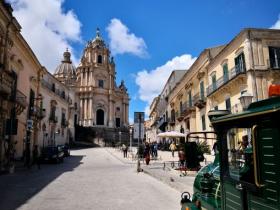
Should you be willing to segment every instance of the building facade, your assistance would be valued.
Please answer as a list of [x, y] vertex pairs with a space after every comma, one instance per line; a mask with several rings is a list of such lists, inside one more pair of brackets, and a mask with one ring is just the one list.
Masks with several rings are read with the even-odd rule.
[[[265, 100], [268, 96], [268, 87], [272, 84], [280, 84], [280, 66], [280, 30], [264, 29], [244, 29], [226, 45], [205, 49], [173, 89], [169, 95], [167, 112], [171, 119], [168, 124], [168, 130], [173, 130], [186, 133], [187, 132], [211, 131], [212, 129], [207, 114], [210, 110], [217, 109], [226, 109], [234, 113], [242, 111], [242, 107], [239, 99], [244, 92], [252, 96], [253, 101]], [[214, 142], [209, 142], [210, 146]]]
[[81, 61], [77, 69], [77, 74], [78, 80], [77, 89], [80, 101], [80, 124], [84, 126], [92, 126], [109, 127], [111, 128], [128, 126], [128, 121], [129, 99], [126, 87], [123, 80], [119, 86], [116, 85], [116, 72], [113, 57], [110, 57], [110, 51], [106, 46], [98, 31], [97, 32], [95, 39], [88, 43], [82, 56]]

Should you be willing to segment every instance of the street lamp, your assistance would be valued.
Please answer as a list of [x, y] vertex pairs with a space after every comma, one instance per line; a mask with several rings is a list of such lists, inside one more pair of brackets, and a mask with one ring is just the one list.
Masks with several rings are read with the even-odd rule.
[[129, 129], [130, 139], [130, 151], [132, 154], [132, 134], [133, 130], [131, 126]]
[[119, 141], [121, 147], [121, 131], [119, 131]]
[[241, 97], [239, 97], [240, 102], [243, 109], [243, 111], [247, 110], [248, 106], [252, 103], [253, 96], [250, 94], [245, 90], [246, 91], [242, 91], [241, 93]]

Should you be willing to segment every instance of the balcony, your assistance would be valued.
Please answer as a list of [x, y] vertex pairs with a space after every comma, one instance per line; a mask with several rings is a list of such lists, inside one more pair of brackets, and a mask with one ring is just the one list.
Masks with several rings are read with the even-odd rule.
[[13, 86], [13, 80], [14, 80], [9, 74], [9, 73], [3, 70], [1, 70], [0, 73], [0, 94], [3, 98], [3, 96], [7, 98], [8, 98], [9, 95], [11, 95]]
[[204, 92], [202, 93], [198, 93], [193, 96], [193, 100], [194, 106], [198, 107], [199, 109], [203, 109], [201, 108], [205, 107], [206, 103], [206, 98], [204, 96]]
[[49, 122], [53, 123], [57, 123], [58, 121], [57, 115], [56, 117], [55, 114], [51, 114], [49, 117]]
[[43, 108], [38, 106], [34, 106], [33, 112], [33, 116], [38, 119], [40, 120], [43, 119], [46, 115], [46, 110]]
[[182, 110], [180, 114], [180, 118], [182, 118], [182, 119], [188, 115], [192, 112], [195, 111], [195, 108], [192, 102], [186, 101], [187, 102], [183, 103], [182, 108]]
[[68, 122], [67, 121], [65, 118], [62, 118], [61, 123], [61, 127], [65, 127], [64, 128], [68, 126]]
[[168, 122], [171, 126], [174, 125], [175, 125], [175, 116], [171, 118], [168, 118]]
[[17, 90], [16, 93], [16, 101], [15, 99], [16, 111], [17, 115], [21, 114], [25, 108], [26, 108], [28, 104], [27, 102], [27, 98], [21, 91]]
[[228, 75], [225, 75], [221, 77], [214, 83], [208, 86], [206, 90], [207, 94], [207, 96], [209, 96], [215, 92], [220, 88], [230, 82], [234, 80], [240, 75], [245, 75], [246, 73], [245, 68], [240, 68], [240, 66], [235, 66], [230, 70]]

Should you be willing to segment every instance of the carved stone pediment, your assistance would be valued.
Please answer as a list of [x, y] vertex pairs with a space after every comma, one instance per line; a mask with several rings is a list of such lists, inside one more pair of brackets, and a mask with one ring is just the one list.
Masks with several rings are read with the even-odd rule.
[[204, 77], [205, 73], [206, 72], [200, 71], [197, 73], [197, 79], [199, 80]]

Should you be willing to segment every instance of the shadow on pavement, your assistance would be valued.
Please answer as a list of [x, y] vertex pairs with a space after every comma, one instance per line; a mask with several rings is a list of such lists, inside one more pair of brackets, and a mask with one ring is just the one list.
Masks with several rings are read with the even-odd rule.
[[25, 203], [58, 177], [66, 172], [73, 171], [77, 167], [82, 164], [82, 158], [85, 156], [71, 156], [64, 159], [64, 162], [60, 164], [42, 164], [40, 171], [35, 165], [30, 169], [22, 169], [17, 171], [13, 174], [8, 174], [0, 176], [0, 209], [7, 210], [12, 210], [16, 209]]

